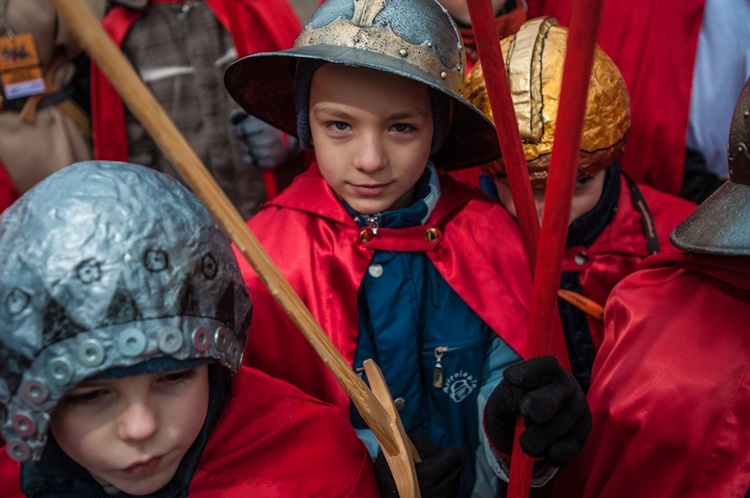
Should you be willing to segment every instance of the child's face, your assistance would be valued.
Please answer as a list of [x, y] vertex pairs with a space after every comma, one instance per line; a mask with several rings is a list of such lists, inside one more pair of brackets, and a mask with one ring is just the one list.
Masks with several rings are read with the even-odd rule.
[[61, 449], [71, 458], [93, 474], [128, 494], [141, 495], [155, 492], [167, 484], [174, 475], [182, 459], [201, 430], [207, 413], [209, 394], [208, 365], [189, 370], [164, 372], [82, 383], [69, 392], [58, 404], [51, 418], [50, 428]]
[[[471, 22], [468, 9], [467, 0], [438, 0], [453, 18], [460, 23], [466, 26], [470, 26]], [[502, 6], [504, 6], [507, 0], [491, 0], [491, 3], [493, 12], [498, 12]]]
[[310, 91], [309, 121], [316, 157], [322, 176], [338, 195], [360, 214], [371, 214], [407, 206], [412, 202], [414, 186], [424, 171], [430, 154], [433, 131], [432, 111], [427, 86], [411, 80], [379, 71], [325, 63], [313, 76]]
[[[569, 225], [578, 218], [589, 211], [596, 205], [602, 194], [605, 173], [605, 169], [590, 177], [578, 179], [575, 184], [569, 221]], [[503, 204], [510, 213], [516, 218], [517, 215], [507, 178], [497, 179], [496, 177], [495, 182], [499, 196]], [[538, 217], [541, 225], [544, 203], [545, 189], [534, 189], [533, 191]]]

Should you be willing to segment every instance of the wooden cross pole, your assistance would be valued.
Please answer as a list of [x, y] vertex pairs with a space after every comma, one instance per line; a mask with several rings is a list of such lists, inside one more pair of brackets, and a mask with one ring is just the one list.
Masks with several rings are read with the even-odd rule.
[[401, 497], [418, 498], [420, 494], [414, 464], [419, 458], [418, 452], [405, 434], [382, 375], [378, 376], [380, 369], [369, 367], [370, 381], [376, 394], [355, 374], [257, 240], [233, 205], [121, 52], [81, 0], [50, 0], [82, 45], [120, 94], [123, 100], [143, 125], [166, 156], [255, 270], [269, 290], [329, 368], [345, 390], [382, 447]]

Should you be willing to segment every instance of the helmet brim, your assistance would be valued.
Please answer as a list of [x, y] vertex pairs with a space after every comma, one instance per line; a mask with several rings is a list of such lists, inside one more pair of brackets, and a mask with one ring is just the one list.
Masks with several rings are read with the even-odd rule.
[[720, 187], [680, 224], [674, 229], [670, 237], [673, 244], [677, 247], [689, 252], [722, 255], [750, 255], [750, 224], [746, 221], [750, 219], [750, 185], [738, 183], [729, 180]]
[[277, 52], [261, 53], [248, 56], [237, 61], [228, 68], [224, 77], [225, 86], [234, 100], [247, 112], [292, 135], [297, 136], [297, 125], [293, 99], [293, 64], [296, 59], [310, 59], [383, 71], [420, 82], [447, 95], [455, 101], [451, 125], [443, 145], [431, 158], [434, 163], [445, 170], [454, 170], [487, 163], [500, 157], [500, 149], [494, 125], [483, 113], [463, 98], [447, 90], [444, 85], [434, 77], [410, 64], [382, 54], [354, 48], [329, 45], [311, 45]]

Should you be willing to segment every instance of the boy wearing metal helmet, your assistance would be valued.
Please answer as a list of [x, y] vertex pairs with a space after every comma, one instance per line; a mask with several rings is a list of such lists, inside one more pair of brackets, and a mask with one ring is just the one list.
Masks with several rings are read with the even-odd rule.
[[[611, 59], [597, 46], [595, 53], [590, 83], [576, 180], [573, 196], [561, 284], [560, 312], [573, 372], [585, 392], [589, 388], [591, 367], [603, 335], [602, 307], [615, 284], [634, 270], [645, 257], [671, 245], [668, 238], [670, 231], [695, 208], [693, 203], [634, 182], [621, 171], [618, 162], [625, 148], [630, 124], [628, 92], [621, 75]], [[546, 17], [527, 21], [516, 34], [501, 41], [514, 106], [540, 223], [556, 124], [568, 29], [560, 26], [554, 18]], [[505, 164], [502, 159], [483, 166], [482, 189], [497, 199], [515, 217], [516, 213], [506, 174]], [[479, 63], [467, 76], [468, 99], [492, 117], [482, 67]]]
[[[326, 0], [314, 14], [291, 50], [250, 56], [230, 66], [224, 78], [229, 91], [248, 112], [298, 136], [302, 145], [313, 149], [317, 162], [247, 223], [353, 369], [360, 373], [364, 359], [373, 358], [381, 367], [407, 432], [426, 436], [441, 448], [462, 448], [468, 455], [462, 477], [456, 454], [433, 468], [432, 477], [446, 493], [437, 496], [496, 495], [498, 483], [480, 446], [485, 440], [480, 425], [479, 407], [500, 381], [506, 367], [519, 361], [525, 349], [531, 278], [517, 226], [505, 210], [477, 190], [451, 178], [446, 171], [488, 162], [500, 154], [495, 130], [483, 114], [463, 98], [465, 55], [458, 30], [447, 12], [433, 0], [354, 1]], [[257, 308], [246, 358], [247, 363], [293, 383], [306, 392], [350, 411], [350, 400], [250, 267], [242, 269]], [[353, 414], [352, 421], [367, 441], [366, 426]], [[434, 484], [423, 475], [419, 477], [423, 490]]]
[[594, 421], [591, 439], [579, 461], [558, 476], [561, 480], [554, 496], [615, 498], [637, 496], [701, 498], [708, 497], [746, 497], [750, 491], [750, 426], [747, 421], [750, 410], [750, 336], [747, 323], [750, 316], [750, 113], [750, 84], [747, 80], [735, 106], [727, 147], [731, 178], [672, 231], [671, 239], [677, 248], [648, 258], [638, 271], [627, 277], [613, 290], [605, 311], [605, 338], [596, 360], [589, 398]]
[[0, 494], [4, 497], [152, 496], [299, 497], [302, 490], [318, 497], [379, 496], [368, 453], [353, 431], [341, 430], [348, 420], [335, 408], [308, 397], [294, 387], [241, 365], [252, 307], [229, 241], [197, 199], [175, 180], [151, 169], [126, 163], [86, 162], [74, 164], [48, 177], [23, 196], [0, 217], [0, 413], [0, 429], [6, 442], [0, 462]]

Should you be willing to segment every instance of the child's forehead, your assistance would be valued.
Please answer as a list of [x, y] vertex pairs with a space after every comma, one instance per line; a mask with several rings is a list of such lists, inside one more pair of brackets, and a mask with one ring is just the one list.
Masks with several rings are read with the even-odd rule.
[[311, 91], [316, 88], [337, 89], [344, 85], [351, 85], [355, 90], [366, 85], [370, 87], [374, 86], [407, 88], [427, 90], [429, 88], [426, 84], [407, 77], [394, 74], [389, 72], [367, 67], [333, 63], [325, 63], [313, 74]]

